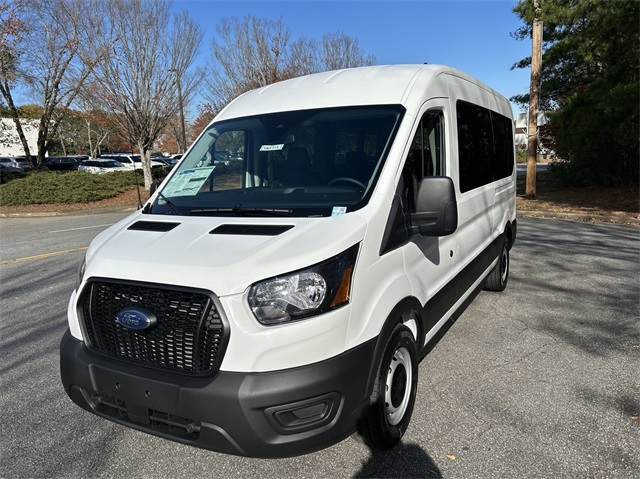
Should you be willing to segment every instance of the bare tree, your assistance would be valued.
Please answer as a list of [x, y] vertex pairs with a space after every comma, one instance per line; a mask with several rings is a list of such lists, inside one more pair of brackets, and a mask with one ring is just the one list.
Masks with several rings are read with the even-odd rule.
[[95, 103], [94, 98], [97, 94], [95, 82], [88, 81], [78, 98], [76, 102], [80, 109], [80, 116], [82, 119], [83, 129], [82, 142], [91, 157], [99, 157], [103, 143], [109, 138], [117, 134], [117, 128], [114, 128], [113, 114], [93, 107]]
[[204, 72], [202, 68], [189, 69], [199, 51], [203, 36], [203, 32], [195, 22], [191, 20], [187, 13], [183, 12], [175, 17], [174, 22], [178, 27], [174, 28], [171, 33], [170, 44], [175, 46], [175, 51], [173, 57], [174, 63], [170, 71], [174, 74], [175, 84], [177, 92], [180, 122], [180, 149], [183, 154], [188, 147], [187, 130], [185, 119], [185, 112], [194, 95], [196, 90], [202, 83]]
[[78, 102], [81, 110], [70, 110], [64, 113], [63, 118], [58, 129], [58, 138], [60, 143], [61, 153], [66, 156], [71, 151], [67, 151], [67, 147], [72, 147], [75, 153], [87, 154], [93, 157], [99, 156], [100, 150], [103, 143], [111, 136], [117, 135], [117, 132], [114, 128], [113, 116], [103, 111], [94, 110], [82, 102]]
[[282, 20], [268, 20], [249, 15], [241, 19], [235, 18], [223, 18], [217, 27], [219, 40], [213, 40], [211, 44], [207, 98], [215, 111], [218, 111], [239, 95], [249, 90], [294, 77], [322, 71], [375, 64], [375, 57], [364, 53], [357, 40], [339, 32], [324, 35], [321, 42], [305, 37], [292, 41], [290, 32], [284, 25]]
[[249, 90], [284, 79], [291, 75], [287, 71], [285, 63], [285, 54], [290, 36], [289, 30], [285, 28], [282, 20], [267, 20], [248, 15], [244, 19], [232, 18], [223, 18], [216, 28], [221, 41], [213, 40], [211, 44], [212, 56], [210, 77], [207, 81], [209, 89], [209, 98], [215, 109], [219, 110], [237, 96]]
[[[181, 104], [177, 100], [178, 94], [187, 99], [192, 94], [201, 77], [189, 70], [197, 54], [202, 38], [202, 32], [195, 22], [185, 14], [176, 15], [171, 22], [169, 11], [171, 3], [166, 0], [112, 0], [109, 5], [109, 14], [100, 28], [100, 35], [116, 38], [111, 54], [97, 66], [94, 77], [94, 84], [98, 93], [93, 99], [104, 104], [105, 108], [115, 113], [114, 117], [142, 157], [145, 185], [148, 190], [152, 182], [150, 154], [155, 141], [163, 131], [172, 117], [178, 113]], [[177, 87], [179, 82], [181, 86], [181, 92]]]
[[288, 60], [287, 67], [292, 77], [302, 76], [318, 72], [323, 70], [319, 59], [320, 46], [317, 40], [306, 37], [303, 37], [291, 43], [288, 53]]
[[[40, 99], [39, 103], [43, 109], [39, 122], [37, 142], [37, 164], [41, 165], [52, 141], [55, 141], [63, 114], [75, 100], [88, 76], [105, 51], [88, 51], [85, 47], [93, 25], [103, 14], [104, 3], [99, 0], [20, 0], [20, 20], [25, 26], [19, 45], [19, 55], [14, 56], [15, 63], [14, 67], [15, 77], [12, 83], [4, 83], [8, 90], [3, 89], [3, 95], [9, 104], [10, 90], [18, 84], [26, 86]], [[20, 121], [14, 112], [14, 121], [17, 125]], [[27, 146], [24, 153], [30, 156]], [[8, 77], [3, 74], [3, 80]]]
[[192, 132], [194, 136], [202, 132], [213, 119], [216, 115], [216, 111], [212, 104], [207, 103], [199, 105], [198, 111], [198, 115], [193, 122], [191, 126]]
[[86, 111], [82, 115], [84, 120], [84, 124], [86, 128], [87, 150], [91, 157], [98, 157], [100, 153], [101, 147], [104, 142], [112, 133], [112, 131], [109, 124], [102, 121], [96, 112]]
[[0, 92], [7, 105], [7, 109], [12, 118], [18, 135], [28, 160], [32, 161], [29, 147], [20, 117], [18, 108], [15, 104], [13, 97], [13, 92], [19, 81], [18, 69], [22, 51], [23, 36], [26, 32], [26, 26], [20, 17], [21, 2], [11, 2], [1, 1], [0, 6]]
[[321, 70], [326, 71], [363, 66], [369, 66], [375, 64], [375, 57], [372, 55], [366, 55], [355, 38], [348, 36], [341, 32], [324, 34], [322, 41], [322, 51], [320, 57]]

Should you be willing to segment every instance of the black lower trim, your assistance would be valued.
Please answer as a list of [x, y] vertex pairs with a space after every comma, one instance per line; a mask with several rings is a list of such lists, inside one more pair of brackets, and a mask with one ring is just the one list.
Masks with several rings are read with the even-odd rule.
[[419, 353], [419, 360], [424, 359], [433, 349], [449, 330], [452, 326], [476, 297], [484, 288], [484, 283], [482, 283], [476, 287], [456, 310], [452, 314], [445, 323], [441, 326], [428, 343], [427, 342]]
[[337, 357], [313, 365], [266, 373], [242, 373], [220, 372], [212, 378], [191, 377], [145, 368], [109, 359], [92, 352], [67, 332], [61, 340], [60, 355], [61, 379], [68, 394], [75, 403], [88, 411], [115, 422], [155, 435], [191, 445], [224, 453], [257, 457], [288, 457], [318, 450], [336, 443], [352, 434], [366, 414], [369, 406], [368, 376], [362, 372], [370, 370], [377, 337]]
[[[455, 277], [444, 286], [441, 290], [428, 300], [424, 307], [423, 324], [423, 330], [426, 334], [434, 327], [455, 304], [460, 298], [470, 290], [475, 282], [482, 276], [493, 261], [497, 258], [501, 251], [501, 247], [504, 240], [504, 236], [500, 234], [495, 240]], [[466, 301], [464, 307], [469, 304]]]

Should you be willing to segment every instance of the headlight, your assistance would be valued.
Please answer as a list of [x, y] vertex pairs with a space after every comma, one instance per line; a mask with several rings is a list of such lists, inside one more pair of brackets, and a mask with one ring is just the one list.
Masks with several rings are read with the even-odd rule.
[[250, 306], [259, 323], [266, 325], [273, 325], [301, 319], [323, 313], [337, 308], [349, 302], [350, 298], [351, 282], [358, 250], [358, 244], [333, 258], [303, 270], [275, 277], [255, 284], [251, 287], [248, 298]]
[[78, 269], [76, 281], [76, 293], [81, 285], [85, 271], [86, 265], [86, 255], [85, 255]]

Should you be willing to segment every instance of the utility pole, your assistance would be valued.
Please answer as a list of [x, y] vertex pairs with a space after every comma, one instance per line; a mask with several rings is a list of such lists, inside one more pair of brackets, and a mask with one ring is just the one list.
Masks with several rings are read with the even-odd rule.
[[186, 150], [186, 131], [185, 126], [184, 107], [181, 89], [180, 78], [180, 74], [177, 69], [172, 68], [167, 71], [175, 73], [176, 77], [176, 82], [178, 93], [179, 111], [180, 115], [181, 131], [181, 144], [179, 145], [181, 150], [179, 153], [184, 153]]
[[538, 142], [538, 129], [537, 120], [539, 107], [541, 79], [542, 47], [542, 33], [543, 23], [541, 19], [541, 9], [540, 5], [542, 0], [533, 0], [534, 12], [534, 16], [532, 30], [532, 47], [531, 68], [530, 91], [530, 99], [528, 119], [528, 147], [525, 197], [530, 198], [535, 198], [536, 194], [536, 165]]

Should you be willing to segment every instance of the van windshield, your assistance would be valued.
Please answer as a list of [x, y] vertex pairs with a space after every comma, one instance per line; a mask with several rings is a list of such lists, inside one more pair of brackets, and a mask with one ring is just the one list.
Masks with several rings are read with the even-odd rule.
[[203, 133], [162, 187], [157, 199], [145, 212], [154, 214], [272, 216], [306, 217], [311, 216], [331, 216], [357, 210], [368, 202], [404, 111], [402, 106], [354, 107], [283, 112], [235, 119], [214, 123]]

